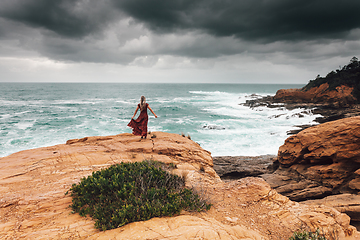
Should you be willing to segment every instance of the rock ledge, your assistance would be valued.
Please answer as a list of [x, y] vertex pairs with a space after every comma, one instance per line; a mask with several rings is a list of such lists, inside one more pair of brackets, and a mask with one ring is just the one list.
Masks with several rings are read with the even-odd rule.
[[[115, 136], [97, 137], [70, 140], [65, 144], [19, 152], [0, 159], [0, 196], [0, 239], [196, 239], [288, 239], [299, 227], [308, 226], [312, 231], [319, 227], [326, 233], [336, 231], [340, 239], [360, 239], [360, 234], [350, 223], [350, 218], [332, 207], [305, 205], [294, 202], [276, 192], [263, 179], [250, 177], [223, 183], [214, 170], [211, 155], [194, 142], [177, 134], [155, 132], [156, 138], [142, 140], [130, 134], [120, 134]], [[178, 167], [172, 173], [185, 176], [187, 186], [192, 187], [202, 196], [208, 198], [214, 205], [208, 212], [198, 213], [184, 212], [172, 218], [154, 218], [147, 221], [132, 223], [120, 228], [102, 232], [95, 229], [93, 219], [81, 217], [77, 214], [71, 214], [69, 207], [72, 198], [64, 195], [73, 183], [79, 182], [82, 177], [89, 175], [93, 172], [117, 163], [139, 161], [150, 159], [174, 164]]]

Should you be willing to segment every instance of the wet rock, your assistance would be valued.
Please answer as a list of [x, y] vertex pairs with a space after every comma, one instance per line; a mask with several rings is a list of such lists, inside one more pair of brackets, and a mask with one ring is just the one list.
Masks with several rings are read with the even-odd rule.
[[297, 129], [287, 131], [287, 135], [293, 135], [298, 133], [305, 129], [309, 128], [310, 127], [316, 126], [318, 124], [305, 124], [303, 125], [297, 125], [293, 126], [299, 128]]
[[222, 179], [237, 179], [250, 176], [253, 177], [268, 173], [271, 173], [275, 171], [278, 165], [276, 161], [276, 156], [272, 155], [264, 155], [262, 156], [257, 156], [253, 157], [249, 156], [229, 156], [213, 157], [214, 169], [221, 178]]
[[[352, 94], [353, 88], [343, 85], [338, 87], [334, 90], [328, 90], [329, 85], [326, 83], [306, 91], [302, 89], [282, 89], [278, 90], [275, 96], [268, 96], [247, 100], [243, 105], [252, 108], [260, 107], [279, 108], [285, 108], [291, 110], [299, 108], [306, 109], [314, 114], [318, 114], [322, 116], [316, 118], [314, 122], [323, 123], [356, 116], [360, 116], [360, 104], [358, 104], [356, 99]], [[295, 134], [307, 128], [308, 128], [308, 125], [298, 126], [299, 130], [288, 131], [288, 135]]]
[[204, 125], [203, 127], [204, 129], [217, 130], [225, 130], [226, 128], [222, 126], [214, 125]]

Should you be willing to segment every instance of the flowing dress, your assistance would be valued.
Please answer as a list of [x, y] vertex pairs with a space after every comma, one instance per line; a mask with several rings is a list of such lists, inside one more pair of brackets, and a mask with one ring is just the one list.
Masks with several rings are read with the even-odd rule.
[[[133, 131], [132, 133], [135, 135], [146, 137], [147, 135], [147, 131], [148, 115], [147, 113], [148, 103], [146, 103], [146, 107], [143, 108], [145, 109], [142, 109], [139, 116], [136, 120], [132, 119], [131, 120], [128, 124], [127, 126], [129, 126]], [[140, 106], [140, 104], [138, 104], [139, 109], [141, 109]]]

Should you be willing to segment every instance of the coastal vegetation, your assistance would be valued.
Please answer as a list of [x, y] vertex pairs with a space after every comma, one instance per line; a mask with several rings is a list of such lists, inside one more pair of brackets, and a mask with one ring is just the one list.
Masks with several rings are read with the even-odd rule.
[[302, 88], [305, 91], [307, 91], [314, 87], [317, 87], [327, 82], [329, 86], [327, 90], [331, 91], [332, 90], [336, 90], [336, 87], [343, 85], [354, 88], [353, 89], [352, 95], [357, 98], [358, 103], [360, 103], [360, 62], [357, 57], [354, 56], [347, 65], [334, 71], [329, 72], [325, 77], [320, 77], [319, 74], [315, 80], [310, 80], [308, 84]]
[[142, 161], [144, 162], [124, 163], [114, 165], [107, 169], [100, 170], [85, 178], [82, 178], [80, 183], [71, 185], [70, 193], [73, 198], [71, 206], [73, 213], [77, 212], [82, 216], [90, 215], [95, 221], [95, 227], [103, 231], [116, 228], [135, 221], [144, 221], [154, 217], [171, 216], [180, 214], [181, 210], [196, 211], [201, 211], [210, 209], [211, 205], [203, 200], [199, 195], [195, 194], [192, 189], [186, 188], [184, 178], [169, 173], [163, 169], [175, 167], [172, 165], [166, 166], [165, 164], [154, 161]]
[[288, 239], [290, 240], [328, 240], [321, 234], [320, 233], [319, 229], [318, 229], [314, 232], [308, 231], [306, 230], [294, 232], [293, 236]]

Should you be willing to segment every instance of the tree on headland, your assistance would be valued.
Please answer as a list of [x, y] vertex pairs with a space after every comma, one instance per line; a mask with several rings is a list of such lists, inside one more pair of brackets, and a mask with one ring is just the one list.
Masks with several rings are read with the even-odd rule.
[[358, 59], [355, 55], [350, 61], [350, 63], [358, 63]]
[[360, 64], [357, 57], [354, 56], [350, 61], [350, 65], [349, 63], [348, 67], [357, 68], [360, 66]]

